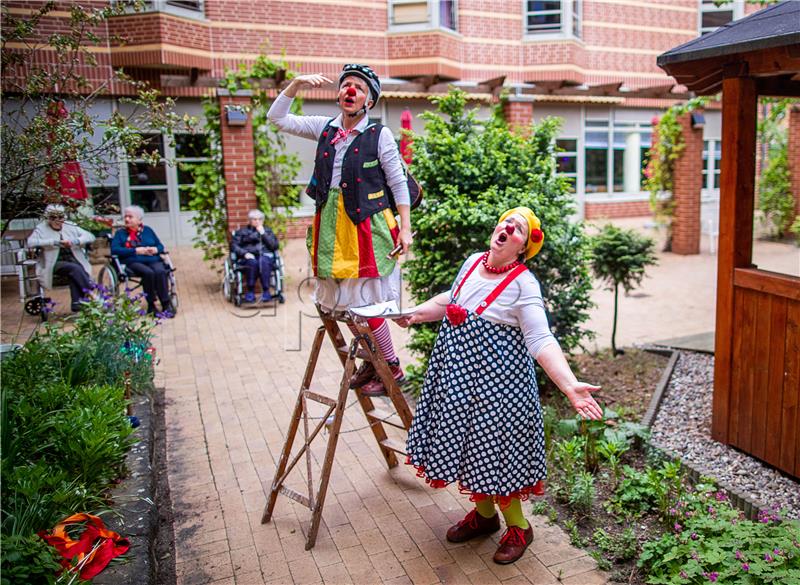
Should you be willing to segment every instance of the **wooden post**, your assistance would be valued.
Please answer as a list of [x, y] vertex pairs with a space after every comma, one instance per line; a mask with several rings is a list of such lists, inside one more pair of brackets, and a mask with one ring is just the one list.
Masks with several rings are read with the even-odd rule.
[[734, 268], [750, 267], [752, 259], [757, 101], [756, 83], [752, 77], [730, 77], [723, 80], [722, 142], [723, 146], [721, 166], [719, 235], [715, 348], [714, 387], [712, 425], [712, 438], [727, 444], [731, 439], [729, 420], [731, 413], [732, 358], [734, 330]]

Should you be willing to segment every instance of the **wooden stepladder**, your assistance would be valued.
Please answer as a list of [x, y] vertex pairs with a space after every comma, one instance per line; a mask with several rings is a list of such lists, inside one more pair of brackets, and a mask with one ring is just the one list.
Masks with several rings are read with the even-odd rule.
[[[283, 494], [312, 510], [312, 518], [305, 549], [310, 550], [315, 544], [347, 399], [350, 392], [350, 380], [355, 371], [356, 358], [371, 362], [387, 391], [387, 395], [395, 409], [395, 414], [375, 407], [371, 398], [362, 394], [360, 388], [354, 391], [389, 468], [395, 467], [398, 463], [396, 452], [405, 455], [405, 445], [392, 440], [387, 436], [384, 424], [407, 431], [411, 426], [412, 415], [409, 407], [387, 364], [380, 351], [367, 323], [352, 319], [349, 314], [330, 315], [317, 309], [323, 324], [316, 331], [303, 379], [262, 519], [262, 523], [270, 522], [278, 495]], [[334, 399], [309, 390], [326, 333], [338, 354], [344, 369], [337, 398]], [[325, 456], [320, 473], [319, 487], [315, 495], [313, 481], [311, 443], [328, 423], [329, 434]], [[305, 453], [308, 497], [284, 485], [288, 476]], [[358, 332], [348, 347], [338, 323], [355, 326]], [[325, 405], [327, 410], [322, 417], [310, 417], [308, 407], [309, 400]], [[304, 444], [292, 458], [290, 453], [302, 421]], [[396, 415], [399, 421], [389, 419]]]

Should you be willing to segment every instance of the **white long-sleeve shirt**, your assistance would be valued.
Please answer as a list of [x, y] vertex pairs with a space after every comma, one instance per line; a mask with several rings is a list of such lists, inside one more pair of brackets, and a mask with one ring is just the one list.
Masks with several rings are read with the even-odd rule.
[[[268, 111], [268, 119], [282, 131], [304, 138], [317, 141], [328, 122], [335, 128], [342, 127], [342, 114], [332, 120], [328, 117], [307, 115], [299, 116], [290, 113], [290, 107], [294, 100], [281, 93], [277, 97]], [[408, 188], [398, 149], [390, 129], [384, 126], [379, 136], [378, 149], [378, 157], [388, 185], [391, 189], [397, 205], [410, 205], [410, 198]], [[345, 153], [357, 134], [352, 132], [345, 140], [338, 141], [334, 146], [335, 152], [330, 188], [340, 187], [342, 164]], [[370, 122], [365, 115], [355, 128], [360, 135]]]
[[[491, 321], [521, 328], [527, 349], [535, 359], [545, 346], [558, 343], [549, 328], [539, 283], [533, 273], [526, 271], [516, 277], [484, 311], [481, 317]], [[476, 312], [482, 302], [503, 279], [493, 280], [482, 277], [477, 268], [464, 283], [455, 302], [472, 312]], [[451, 297], [466, 273], [483, 253], [477, 253], [470, 256], [462, 266], [451, 290]]]

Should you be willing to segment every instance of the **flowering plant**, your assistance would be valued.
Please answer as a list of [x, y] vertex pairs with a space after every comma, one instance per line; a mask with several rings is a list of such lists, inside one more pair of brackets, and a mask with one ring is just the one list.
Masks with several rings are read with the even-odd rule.
[[658, 540], [645, 543], [638, 565], [648, 568], [648, 583], [781, 583], [800, 582], [800, 521], [786, 520], [774, 509], [760, 512], [757, 522], [744, 519], [743, 513], [733, 508], [725, 493], [707, 484], [699, 484], [697, 490], [685, 494], [669, 511], [674, 520], [673, 531], [664, 535]]

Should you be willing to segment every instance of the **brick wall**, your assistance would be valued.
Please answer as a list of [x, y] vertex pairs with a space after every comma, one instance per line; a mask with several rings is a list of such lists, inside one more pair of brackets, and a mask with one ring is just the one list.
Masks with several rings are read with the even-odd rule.
[[533, 103], [528, 101], [514, 101], [511, 98], [503, 103], [503, 111], [507, 124], [513, 131], [527, 134], [530, 130], [533, 119]]
[[788, 156], [791, 185], [791, 189], [795, 200], [795, 214], [800, 216], [800, 105], [795, 105], [790, 109], [788, 125]]
[[682, 135], [685, 142], [685, 147], [675, 164], [673, 174], [673, 198], [675, 206], [672, 227], [672, 252], [685, 255], [692, 254], [700, 254], [700, 238], [701, 228], [700, 224], [702, 177], [703, 161], [702, 157], [703, 145], [703, 135], [702, 128], [692, 129], [690, 114], [684, 114], [677, 119], [682, 127]]
[[598, 219], [609, 219], [631, 217], [641, 217], [648, 216], [652, 214], [648, 201], [630, 201], [626, 202], [586, 202], [584, 209], [585, 219], [589, 220]]
[[313, 220], [313, 216], [311, 217], [303, 217], [293, 218], [288, 221], [287, 224], [286, 238], [305, 238], [307, 233], [308, 228], [312, 225]]
[[228, 222], [229, 229], [235, 229], [246, 223], [248, 211], [257, 207], [253, 178], [255, 169], [252, 118], [248, 115], [247, 125], [233, 127], [227, 124], [225, 106], [230, 105], [250, 106], [251, 102], [250, 96], [221, 96], [220, 100], [221, 118], [221, 137], [223, 152], [223, 170], [226, 183], [226, 195]]

